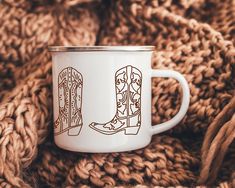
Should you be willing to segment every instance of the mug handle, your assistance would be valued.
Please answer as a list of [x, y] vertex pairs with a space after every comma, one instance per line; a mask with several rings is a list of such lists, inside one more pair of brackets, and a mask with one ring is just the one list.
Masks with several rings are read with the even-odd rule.
[[189, 106], [190, 98], [190, 92], [188, 84], [186, 80], [183, 76], [183, 75], [178, 72], [170, 70], [152, 70], [151, 78], [152, 77], [168, 77], [176, 79], [180, 84], [182, 88], [183, 93], [181, 105], [179, 112], [171, 119], [170, 120], [160, 124], [154, 125], [153, 124], [151, 132], [153, 136], [153, 134], [157, 134], [163, 132], [172, 128], [178, 124], [183, 118], [186, 113]]

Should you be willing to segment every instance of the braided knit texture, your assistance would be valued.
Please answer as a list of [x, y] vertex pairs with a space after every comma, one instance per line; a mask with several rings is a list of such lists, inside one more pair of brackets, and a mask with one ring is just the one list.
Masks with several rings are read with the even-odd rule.
[[[235, 0], [107, 0], [1, 0], [0, 5], [0, 178], [0, 187], [8, 188], [15, 187], [85, 187], [133, 187], [137, 188], [156, 187], [213, 187], [217, 186], [223, 188], [235, 187], [235, 41]], [[51, 57], [47, 50], [48, 45], [155, 45], [155, 51], [153, 56], [152, 69], [170, 69], [175, 70], [183, 74], [189, 83], [191, 95], [189, 109], [183, 120], [173, 129], [163, 134], [154, 136], [150, 145], [143, 149], [130, 152], [103, 154], [87, 154], [71, 152], [60, 149], [53, 143], [52, 116], [52, 86]], [[156, 124], [169, 120], [179, 111], [181, 92], [179, 85], [175, 80], [155, 78], [152, 81], [152, 121]]]

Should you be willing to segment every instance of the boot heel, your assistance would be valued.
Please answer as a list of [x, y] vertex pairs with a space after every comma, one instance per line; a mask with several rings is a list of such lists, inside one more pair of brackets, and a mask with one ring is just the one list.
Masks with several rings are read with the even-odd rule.
[[75, 136], [79, 135], [80, 131], [81, 131], [81, 127], [82, 127], [80, 124], [79, 126], [73, 127], [68, 130], [68, 135], [71, 136]]
[[136, 126], [132, 127], [126, 127], [124, 130], [126, 135], [136, 135], [138, 132], [140, 127], [139, 126]]

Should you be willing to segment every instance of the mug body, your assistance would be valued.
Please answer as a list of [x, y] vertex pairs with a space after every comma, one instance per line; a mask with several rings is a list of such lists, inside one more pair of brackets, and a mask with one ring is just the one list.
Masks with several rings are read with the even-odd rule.
[[150, 71], [152, 50], [148, 48], [144, 50], [133, 50], [130, 46], [128, 51], [123, 47], [108, 47], [112, 49], [100, 50], [97, 48], [92, 49], [87, 48], [78, 48], [81, 50], [56, 50], [51, 49], [53, 61], [53, 94], [54, 116], [54, 135], [55, 143], [60, 147], [69, 150], [83, 152], [115, 152], [132, 150], [144, 147], [149, 144], [151, 137], [151, 75]]

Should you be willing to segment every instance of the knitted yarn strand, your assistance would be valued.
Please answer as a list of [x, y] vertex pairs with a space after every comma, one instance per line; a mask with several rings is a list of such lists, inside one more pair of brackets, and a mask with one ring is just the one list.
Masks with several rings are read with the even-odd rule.
[[202, 167], [199, 178], [198, 183], [202, 184], [209, 183], [207, 184], [212, 184], [216, 178], [217, 175], [220, 167], [230, 144], [231, 144], [235, 137], [235, 97], [233, 97], [233, 98], [218, 115], [214, 120], [212, 124], [209, 127], [206, 133], [202, 148]]
[[[73, 14], [67, 9], [55, 14], [51, 11], [57, 11], [51, 9], [45, 0], [43, 6], [39, 2], [38, 7], [34, 7], [34, 13], [30, 8], [33, 2], [27, 1], [18, 4], [13, 1], [8, 0], [0, 4], [0, 23], [2, 31], [0, 37], [3, 48], [0, 49], [0, 57], [3, 62], [11, 60], [13, 66], [7, 70], [12, 71], [11, 78], [7, 78], [7, 74], [3, 75], [4, 79], [13, 79], [16, 87], [1, 94], [2, 98], [0, 109], [0, 178], [0, 187], [30, 187], [29, 183], [27, 183], [29, 178], [23, 179], [22, 172], [31, 165], [33, 160], [37, 157], [38, 146], [44, 142], [50, 131], [52, 120], [52, 94], [51, 89], [52, 85], [51, 66], [51, 58], [46, 49], [48, 45], [56, 44], [67, 45], [71, 45], [78, 44], [83, 45], [94, 44], [96, 39], [96, 33], [98, 29], [98, 19], [95, 12], [89, 6], [76, 9]], [[58, 19], [60, 21], [60, 25], [55, 24]], [[8, 28], [13, 25], [14, 30]], [[2, 36], [8, 36], [3, 39]], [[65, 17], [69, 17], [68, 21]], [[8, 23], [10, 19], [12, 23]], [[70, 36], [69, 40], [67, 35]]]
[[[182, 0], [178, 1], [166, 0], [112, 0], [108, 1], [76, 0], [2, 0], [0, 4], [0, 147], [0, 187], [132, 187], [164, 187], [175, 186], [190, 187], [198, 185], [202, 187], [235, 187], [235, 170], [234, 166], [235, 150], [234, 144], [235, 104], [234, 94], [235, 84], [234, 12], [235, 8], [234, 0]], [[131, 152], [102, 154], [85, 154], [65, 151], [56, 147], [53, 142], [52, 121], [52, 89], [51, 60], [50, 54], [46, 50], [48, 45], [155, 45], [152, 67], [156, 69], [173, 69], [182, 73], [188, 81], [191, 92], [190, 106], [187, 114], [180, 124], [170, 132], [154, 136], [150, 145], [143, 149]], [[157, 124], [172, 118], [178, 112], [180, 101], [180, 90], [179, 85], [175, 80], [154, 78], [152, 84], [152, 112], [153, 122]], [[96, 13], [102, 6], [107, 5], [107, 15], [101, 17]], [[204, 141], [200, 138], [205, 134]]]

